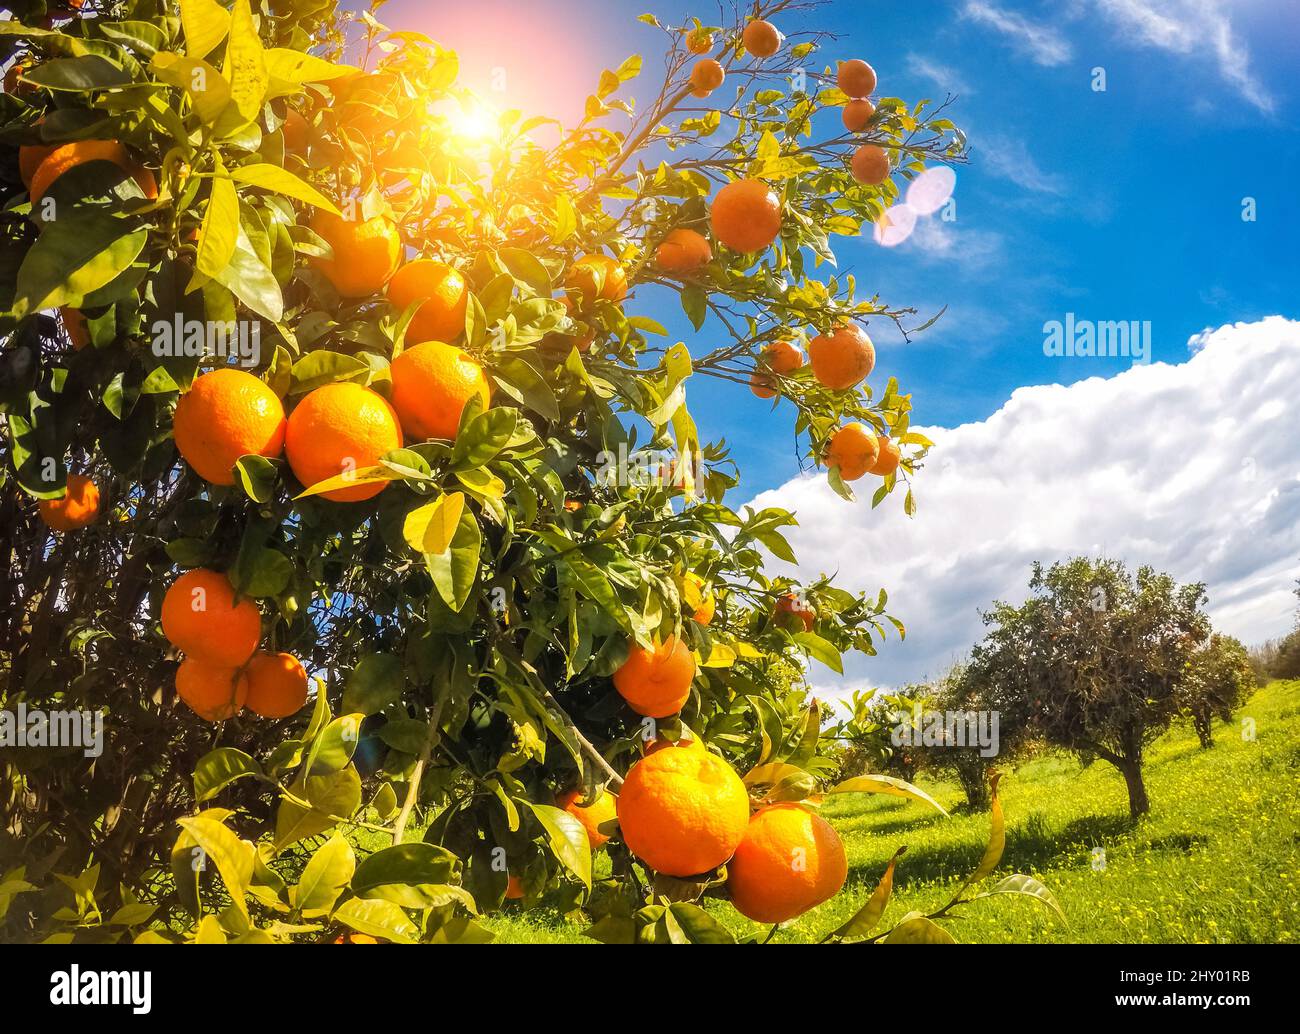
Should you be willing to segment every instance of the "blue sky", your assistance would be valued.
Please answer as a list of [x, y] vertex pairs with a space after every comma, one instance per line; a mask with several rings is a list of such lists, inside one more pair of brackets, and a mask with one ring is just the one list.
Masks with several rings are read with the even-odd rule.
[[[1300, 13], [1294, 0], [1071, 0], [1043, 3], [984, 0], [894, 3], [834, 1], [779, 29], [835, 31], [823, 58], [865, 57], [879, 72], [881, 96], [957, 98], [951, 117], [969, 133], [972, 160], [957, 173], [955, 222], [930, 218], [897, 249], [836, 237], [840, 268], [855, 271], [861, 292], [920, 309], [922, 320], [948, 305], [940, 323], [905, 345], [887, 324], [873, 329], [879, 357], [873, 385], [894, 374], [914, 396], [915, 420], [938, 444], [917, 482], [919, 514], [909, 521], [895, 499], [875, 511], [833, 497], [822, 474], [801, 474], [791, 435], [793, 407], [762, 402], [728, 384], [691, 381], [690, 405], [705, 438], [727, 437], [745, 478], [731, 502], [789, 507], [801, 522], [792, 537], [805, 578], [832, 571], [847, 589], [890, 589], [891, 610], [912, 629], [905, 643], [884, 643], [877, 658], [850, 658], [844, 679], [814, 667], [812, 681], [827, 696], [933, 676], [962, 655], [981, 634], [980, 611], [995, 599], [1023, 599], [1030, 564], [1079, 554], [1115, 556], [1206, 584], [1216, 626], [1251, 643], [1285, 633], [1293, 624], [1300, 535], [1300, 409], [1293, 402], [1300, 371], [1300, 131]], [[401, 0], [383, 8], [392, 25], [419, 29], [461, 52], [464, 81], [486, 91], [494, 68], [506, 70], [506, 104], [573, 117], [600, 72], [633, 52], [657, 56], [662, 37], [634, 20], [643, 9], [679, 24], [714, 7], [681, 3], [482, 0], [453, 12]], [[1043, 325], [1071, 312], [1081, 319], [1150, 321], [1154, 363], [1045, 356]], [[656, 317], [699, 352], [713, 344], [708, 325], [697, 337], [669, 298], [642, 290], [628, 307]], [[1092, 89], [1097, 67], [1105, 70], [1105, 91]], [[1247, 198], [1254, 199], [1255, 221], [1241, 218]]]

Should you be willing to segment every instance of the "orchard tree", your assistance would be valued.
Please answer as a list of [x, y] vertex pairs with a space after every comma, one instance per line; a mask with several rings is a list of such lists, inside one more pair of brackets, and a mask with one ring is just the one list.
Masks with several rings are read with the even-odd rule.
[[1209, 632], [1202, 584], [1178, 585], [1168, 576], [1143, 566], [1134, 577], [1120, 561], [1077, 558], [1047, 568], [1034, 564], [1029, 598], [1019, 607], [1000, 602], [983, 617], [989, 632], [972, 653], [971, 676], [989, 707], [1000, 712], [1000, 728], [1013, 736], [1038, 736], [1051, 744], [1112, 763], [1125, 777], [1132, 818], [1148, 813], [1150, 807], [1142, 775], [1144, 747], [1166, 730], [1182, 708], [1183, 673]]
[[1213, 747], [1212, 722], [1217, 717], [1229, 724], [1236, 710], [1243, 705], [1255, 687], [1255, 674], [1247, 651], [1241, 641], [1215, 632], [1191, 657], [1184, 673], [1182, 691], [1184, 713], [1191, 719], [1202, 748]]
[[[830, 239], [866, 233], [925, 165], [963, 160], [962, 134], [928, 103], [878, 97], [872, 67], [798, 24], [811, 3], [764, 0], [722, 26], [650, 24], [667, 44], [662, 78], [633, 103], [626, 84], [645, 79], [640, 56], [602, 74], [577, 126], [493, 109], [458, 84], [457, 56], [427, 38], [317, 0], [120, 0], [59, 9], [31, 0], [0, 25], [8, 72], [0, 109], [3, 479], [0, 485], [0, 695], [6, 709], [104, 715], [102, 754], [72, 748], [4, 750], [0, 912], [5, 939], [481, 941], [484, 914], [539, 902], [586, 910], [601, 941], [734, 940], [702, 898], [723, 898], [762, 924], [789, 920], [838, 892], [847, 871], [842, 843], [814, 807], [832, 769], [802, 673], [902, 630], [879, 594], [856, 596], [821, 578], [801, 585], [763, 572], [765, 552], [791, 561], [786, 510], [733, 510], [724, 498], [740, 481], [725, 444], [702, 439], [686, 398], [703, 376], [773, 399], [809, 466], [823, 464], [838, 491], [865, 477], [877, 503], [898, 489], [904, 507], [930, 442], [909, 429], [911, 399], [885, 371], [868, 388], [878, 338], [911, 326], [913, 317], [837, 270]], [[952, 940], [930, 917], [910, 916], [876, 936], [893, 863], [879, 892], [835, 939]], [[678, 298], [701, 340], [672, 343], [641, 301], [649, 285]], [[828, 789], [925, 796], [895, 779], [866, 777]], [[1031, 880], [1002, 889], [1051, 898]]]

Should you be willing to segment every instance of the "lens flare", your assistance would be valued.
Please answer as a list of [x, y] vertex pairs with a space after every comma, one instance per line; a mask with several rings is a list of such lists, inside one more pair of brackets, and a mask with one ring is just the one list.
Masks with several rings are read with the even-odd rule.
[[875, 221], [873, 234], [876, 242], [885, 247], [894, 247], [908, 239], [914, 230], [917, 219], [917, 211], [907, 204], [895, 204]]
[[956, 173], [948, 166], [936, 166], [925, 170], [909, 185], [906, 196], [906, 203], [919, 215], [925, 216], [932, 215], [945, 205], [954, 193], [956, 181]]

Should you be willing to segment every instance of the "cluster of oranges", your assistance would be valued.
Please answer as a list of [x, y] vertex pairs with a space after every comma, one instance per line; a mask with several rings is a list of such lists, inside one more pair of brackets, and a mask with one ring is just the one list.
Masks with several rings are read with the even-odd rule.
[[227, 575], [208, 569], [195, 569], [180, 575], [164, 595], [161, 611], [162, 630], [168, 641], [185, 655], [174, 678], [179, 697], [199, 716], [214, 723], [236, 716], [245, 706], [265, 718], [284, 718], [296, 713], [306, 704], [308, 694], [307, 675], [301, 663], [289, 653], [258, 651], [261, 634], [261, 615], [255, 603], [246, 598], [239, 598]]
[[[678, 878], [697, 877], [725, 865], [730, 899], [740, 913], [759, 923], [788, 922], [837, 894], [847, 878], [847, 855], [837, 832], [809, 806], [796, 803], [771, 804], [752, 812], [748, 789], [728, 763], [705, 748], [701, 740], [690, 738], [675, 742], [660, 740], [648, 745], [642, 758], [632, 765], [617, 796], [602, 790], [585, 806], [577, 789], [560, 796], [556, 803], [580, 822], [594, 851], [601, 847], [617, 832], [630, 852], [656, 872]], [[526, 895], [521, 879], [510, 876], [505, 897], [516, 900]]]

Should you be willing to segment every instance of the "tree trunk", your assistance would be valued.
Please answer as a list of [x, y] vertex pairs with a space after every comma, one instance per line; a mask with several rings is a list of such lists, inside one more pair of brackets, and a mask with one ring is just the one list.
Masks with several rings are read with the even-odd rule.
[[1208, 749], [1213, 747], [1212, 724], [1212, 717], [1208, 714], [1196, 714], [1193, 719], [1193, 724], [1202, 749]]
[[1125, 778], [1129, 796], [1130, 810], [1131, 817], [1135, 819], [1148, 813], [1150, 808], [1142, 773], [1140, 760], [1124, 757], [1117, 762], [1117, 766]]

